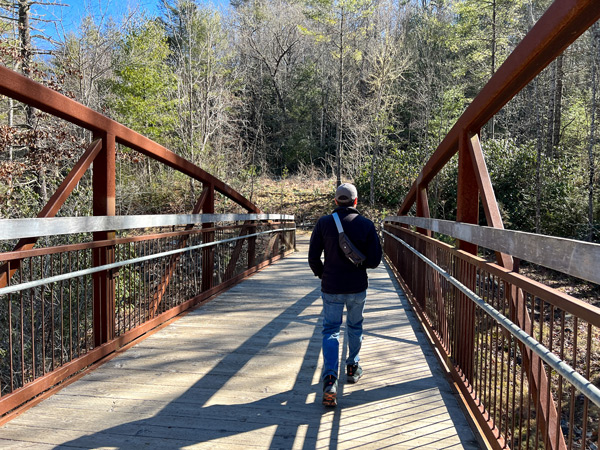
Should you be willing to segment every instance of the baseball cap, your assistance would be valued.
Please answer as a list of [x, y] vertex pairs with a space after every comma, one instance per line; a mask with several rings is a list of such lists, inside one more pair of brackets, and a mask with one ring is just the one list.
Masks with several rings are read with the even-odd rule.
[[358, 197], [357, 190], [353, 184], [347, 183], [343, 183], [338, 187], [336, 191], [335, 198], [339, 203], [350, 203], [354, 201]]

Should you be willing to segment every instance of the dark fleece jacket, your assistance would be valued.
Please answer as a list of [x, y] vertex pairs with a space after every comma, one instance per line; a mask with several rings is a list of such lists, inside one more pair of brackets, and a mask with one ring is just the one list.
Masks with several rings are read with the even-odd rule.
[[[332, 215], [323, 216], [318, 221], [312, 233], [308, 256], [308, 261], [313, 273], [321, 279], [321, 288], [323, 292], [331, 294], [340, 294], [361, 292], [367, 289], [368, 283], [366, 269], [378, 267], [382, 257], [382, 248], [374, 225], [372, 221], [360, 215], [357, 209], [350, 207], [338, 207], [333, 211], [338, 213], [345, 233], [356, 247], [366, 256], [366, 260], [358, 267], [346, 258], [339, 246], [339, 235]], [[321, 260], [321, 255], [324, 251], [324, 264]]]

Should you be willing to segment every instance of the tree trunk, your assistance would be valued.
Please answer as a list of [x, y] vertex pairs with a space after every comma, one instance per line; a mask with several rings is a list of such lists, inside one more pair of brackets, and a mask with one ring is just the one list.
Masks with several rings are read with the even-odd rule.
[[593, 239], [594, 219], [594, 188], [595, 166], [594, 150], [595, 144], [595, 122], [596, 116], [595, 112], [596, 108], [596, 102], [597, 88], [596, 83], [597, 71], [596, 64], [592, 63], [592, 94], [591, 117], [589, 144], [588, 150], [589, 168], [588, 197], [588, 227], [587, 240], [591, 243]]
[[370, 178], [370, 203], [372, 207], [375, 202], [375, 179], [376, 167], [378, 159], [379, 147], [379, 136], [377, 136], [373, 150]]
[[328, 88], [329, 84], [326, 85], [324, 81], [325, 79], [324, 70], [320, 77], [322, 81], [321, 90], [322, 93], [321, 98], [321, 106], [320, 129], [320, 141], [319, 141], [321, 152], [322, 150], [324, 154], [325, 145], [325, 141], [326, 125], [327, 116], [328, 96], [329, 90]]
[[600, 64], [600, 25], [596, 23], [592, 26], [593, 36], [593, 41], [592, 72], [592, 93], [591, 116], [590, 133], [588, 150], [589, 170], [588, 195], [588, 227], [587, 240], [592, 242], [594, 235], [594, 193], [595, 165], [595, 157], [594, 153], [595, 147], [597, 94], [597, 89], [598, 67]]
[[344, 98], [343, 94], [344, 82], [343, 78], [344, 74], [344, 64], [343, 60], [344, 54], [344, 9], [342, 5], [341, 12], [339, 42], [340, 58], [339, 69], [339, 104], [337, 133], [336, 170], [336, 176], [337, 186], [341, 185], [341, 165], [343, 142], [343, 104]]
[[[27, 77], [30, 77], [32, 69], [32, 53], [30, 27], [30, 12], [31, 0], [19, 0], [18, 5], [18, 26], [20, 42], [21, 69], [23, 74]], [[26, 107], [26, 124], [32, 128], [34, 120], [34, 108], [28, 105]]]
[[550, 91], [548, 97], [548, 113], [547, 122], [548, 126], [546, 135], [545, 152], [546, 154], [551, 156], [553, 153], [553, 142], [554, 130], [553, 128], [555, 123], [554, 116], [555, 110], [556, 88], [556, 61], [554, 61], [551, 66], [551, 70]]
[[[14, 126], [14, 100], [11, 98], [9, 98], [8, 109], [8, 127], [11, 128]], [[9, 150], [9, 160], [12, 161], [13, 159], [13, 146], [12, 144], [8, 146]]]
[[40, 202], [42, 206], [48, 202], [49, 198], [48, 194], [47, 181], [45, 167], [41, 167], [38, 171], [37, 176], [39, 187], [38, 193], [40, 197]]
[[[31, 77], [33, 68], [31, 35], [30, 24], [30, 8], [32, 4], [32, 0], [19, 0], [18, 5], [18, 27], [20, 44], [21, 68], [22, 73], [27, 77]], [[36, 174], [38, 183], [37, 191], [42, 205], [46, 204], [48, 200], [47, 182], [46, 177], [45, 168], [41, 162], [41, 166], [38, 169]], [[26, 104], [26, 126], [31, 129], [34, 128], [34, 108]]]
[[562, 101], [563, 81], [564, 76], [563, 65], [564, 56], [562, 54], [557, 57], [552, 66], [552, 70], [551, 91], [549, 96], [548, 113], [548, 132], [546, 138], [546, 154], [551, 157], [556, 156], [556, 149], [559, 144], [561, 127], [561, 123], [562, 109], [561, 105]]
[[556, 150], [560, 142], [562, 111], [562, 104], [563, 82], [564, 77], [563, 64], [564, 57], [561, 53], [556, 60], [556, 85], [555, 89], [554, 112], [554, 120], [553, 129], [554, 133], [553, 138], [553, 149]]
[[542, 153], [543, 145], [542, 140], [543, 136], [542, 129], [541, 109], [539, 105], [539, 85], [538, 78], [535, 78], [534, 83], [534, 96], [536, 113], [537, 131], [537, 147], [536, 170], [536, 194], [535, 217], [535, 232], [539, 234], [541, 231], [541, 209], [542, 173], [541, 169], [542, 161]]
[[[491, 76], [495, 75], [496, 59], [496, 49], [497, 45], [496, 40], [496, 23], [497, 9], [496, 0], [492, 0], [492, 28], [491, 51]], [[490, 120], [491, 139], [494, 139], [495, 135], [495, 115]]]

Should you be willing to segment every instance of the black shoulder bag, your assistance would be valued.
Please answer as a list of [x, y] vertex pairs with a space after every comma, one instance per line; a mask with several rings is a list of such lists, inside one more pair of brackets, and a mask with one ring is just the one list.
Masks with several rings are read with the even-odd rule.
[[344, 254], [351, 262], [357, 266], [363, 262], [366, 258], [362, 252], [353, 244], [345, 233], [342, 226], [340, 219], [337, 213], [333, 213], [332, 215], [336, 224], [337, 229], [339, 234], [339, 244]]

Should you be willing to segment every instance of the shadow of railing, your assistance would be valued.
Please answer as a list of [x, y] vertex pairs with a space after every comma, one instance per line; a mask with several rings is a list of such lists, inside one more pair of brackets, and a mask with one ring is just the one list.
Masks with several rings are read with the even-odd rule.
[[[144, 438], [151, 438], [145, 444], [152, 445], [158, 443], [153, 439], [167, 439], [166, 446], [172, 448], [214, 441], [234, 435], [239, 435], [266, 427], [276, 426], [279, 430], [273, 434], [278, 438], [270, 444], [275, 448], [290, 448], [299, 427], [308, 423], [306, 417], [318, 413], [325, 414], [326, 410], [311, 404], [306, 404], [306, 398], [293, 399], [295, 392], [305, 391], [297, 386], [311, 384], [316, 368], [316, 358], [320, 349], [320, 329], [315, 326], [300, 368], [291, 389], [248, 403], [236, 401], [234, 405], [214, 404], [209, 401], [235, 376], [243, 372], [245, 367], [252, 359], [265, 350], [277, 335], [296, 319], [289, 318], [299, 315], [319, 299], [320, 292], [315, 289], [288, 307], [244, 342], [233, 352], [228, 354], [176, 399], [171, 401], [157, 413], [148, 418], [122, 424], [61, 444], [65, 446], [86, 447], [108, 446], [127, 449], [134, 441], [137, 446], [144, 444]], [[310, 421], [305, 436], [316, 439], [318, 432], [312, 425], [316, 422]], [[132, 442], [113, 440], [115, 436], [132, 436], [136, 436]], [[153, 437], [152, 429], [157, 427], [163, 430]], [[311, 386], [312, 390], [320, 388], [320, 384]], [[111, 379], [110, 383], [119, 383], [119, 379]], [[259, 420], [252, 420], [257, 414], [261, 415]]]

